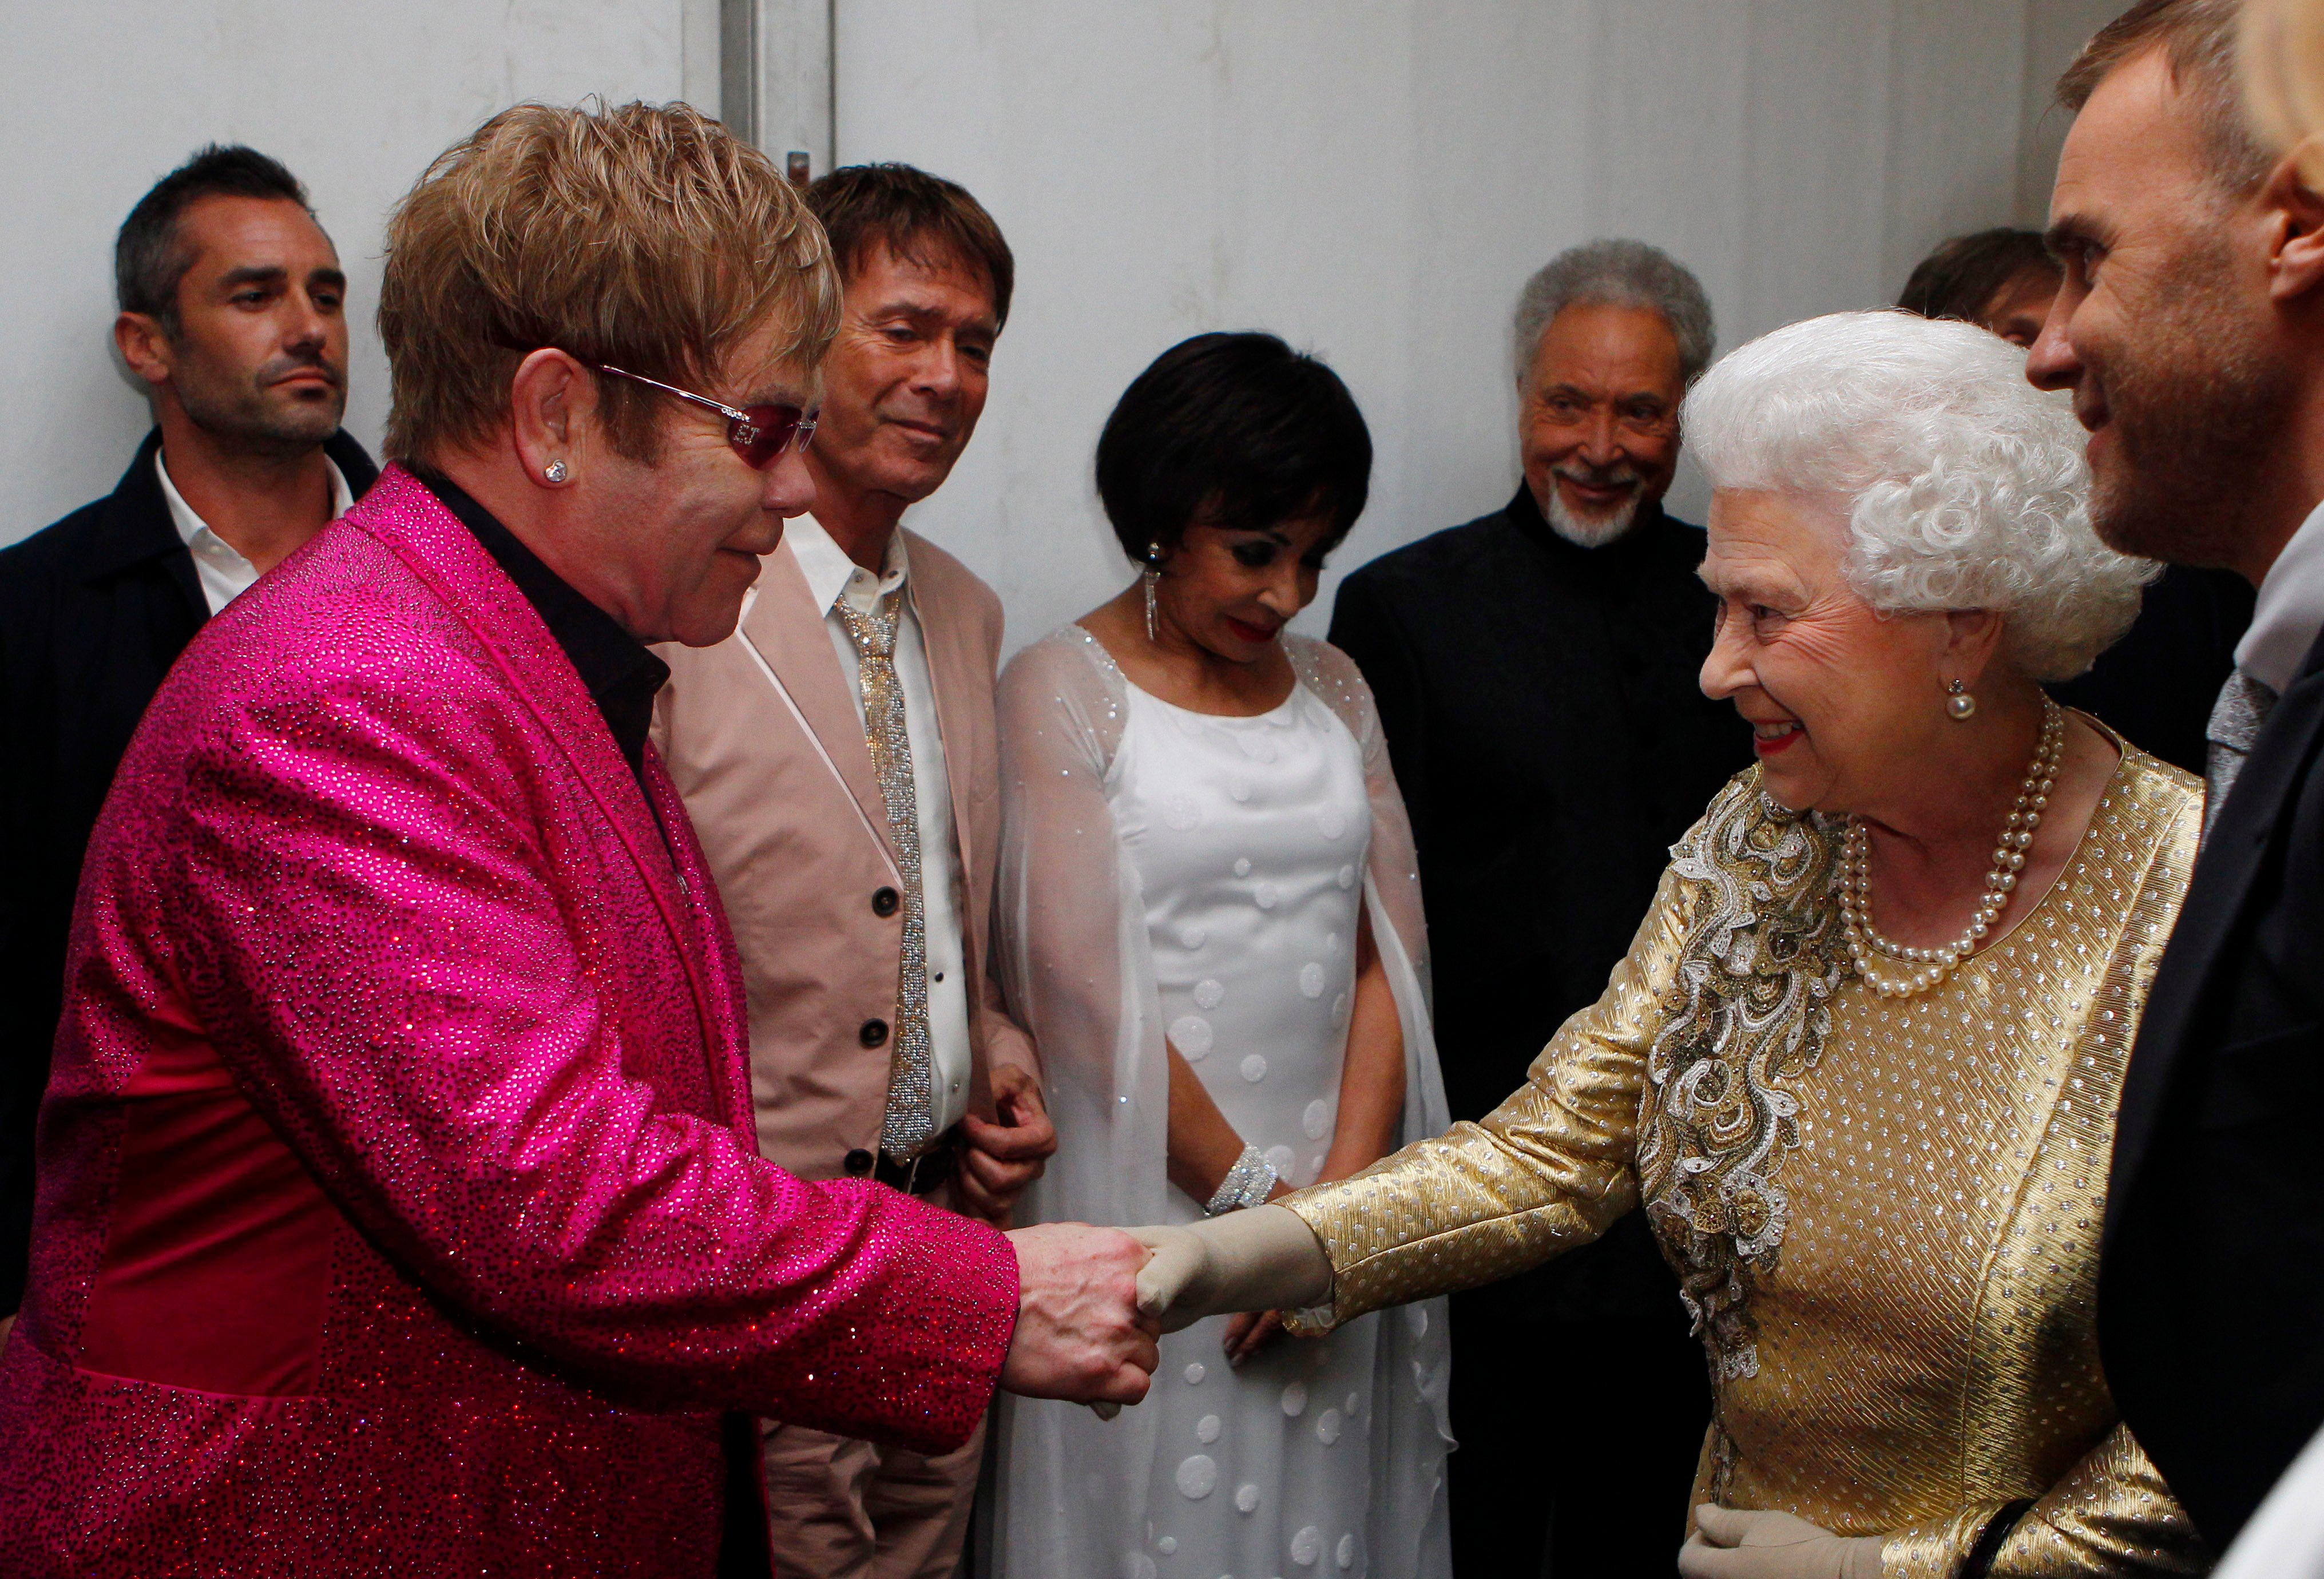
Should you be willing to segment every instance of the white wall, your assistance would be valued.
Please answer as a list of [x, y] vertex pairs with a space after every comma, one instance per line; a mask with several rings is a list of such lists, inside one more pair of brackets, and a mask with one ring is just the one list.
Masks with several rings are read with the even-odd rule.
[[[949, 487], [915, 515], [1001, 588], [1018, 644], [1098, 602], [1127, 577], [1096, 509], [1088, 474], [1094, 437], [1121, 387], [1161, 348], [1203, 328], [1266, 327], [1327, 356], [1351, 382], [1376, 433], [1375, 500], [1339, 566], [1497, 506], [1515, 485], [1506, 313], [1521, 279], [1560, 247], [1602, 233], [1644, 235], [1695, 266], [1711, 292], [1727, 346], [1803, 314], [1887, 300], [1926, 245], [1961, 228], [2039, 216], [2062, 118], [2043, 113], [2049, 75], [2116, 0], [754, 0], [765, 58], [831, 56], [837, 158], [902, 158], [964, 180], [997, 214], [1019, 254], [1021, 283], [984, 427]], [[143, 403], [111, 355], [110, 239], [134, 199], [202, 141], [243, 139], [279, 155], [305, 179], [351, 272], [355, 347], [349, 428], [375, 443], [385, 413], [385, 368], [371, 329], [383, 213], [437, 151], [518, 97], [687, 98], [715, 111], [720, 0], [399, 0], [321, 5], [302, 0], [0, 0], [12, 90], [0, 100], [0, 270], [11, 304], [0, 331], [0, 543], [108, 489], [145, 424]], [[770, 139], [789, 145], [810, 133], [760, 106]], [[1699, 519], [1701, 487], [1684, 473], [1673, 502]]]
[[2021, 111], [2021, 136], [2017, 223], [2038, 228], [2044, 227], [2057, 158], [2071, 117], [2053, 99], [2054, 81], [2085, 41], [2126, 7], [2126, 0], [2025, 0], [2026, 71]]
[[[1349, 380], [1373, 429], [1378, 456], [1371, 507], [1336, 563], [1348, 568], [1396, 544], [1499, 506], [1517, 481], [1507, 312], [1524, 277], [1562, 247], [1602, 234], [1632, 234], [1665, 246], [1697, 270], [1712, 296], [1726, 347], [1803, 315], [1891, 300], [1914, 261], [1942, 236], [2019, 217], [2027, 172], [2055, 154], [2028, 146], [2029, 83], [2045, 80], [2080, 36], [2090, 0], [836, 0], [836, 159], [904, 159], [963, 180], [991, 208], [1011, 239], [1021, 272], [983, 428], [948, 486], [913, 518], [994, 582], [1008, 605], [1015, 646], [1101, 601], [1129, 576], [1097, 510], [1088, 472], [1096, 433], [1126, 382], [1166, 346], [1206, 328], [1266, 328], [1323, 356]], [[1700, 483], [1683, 474], [1673, 504], [1700, 520]], [[1334, 582], [1330, 576], [1305, 625], [1320, 631]]]
[[0, 0], [0, 32], [9, 66], [0, 112], [0, 270], [8, 310], [0, 316], [0, 542], [13, 540], [111, 488], [148, 423], [145, 404], [110, 349], [112, 237], [128, 209], [152, 181], [207, 141], [244, 141], [282, 160], [304, 180], [350, 274], [353, 350], [348, 428], [375, 446], [386, 411], [386, 367], [372, 329], [384, 213], [437, 152], [495, 111], [525, 97], [567, 102], [595, 91], [613, 101], [672, 99], [707, 75], [715, 114], [715, 55], [704, 60], [700, 5], [687, 17], [684, 0], [407, 0], [326, 4], [294, 0]]

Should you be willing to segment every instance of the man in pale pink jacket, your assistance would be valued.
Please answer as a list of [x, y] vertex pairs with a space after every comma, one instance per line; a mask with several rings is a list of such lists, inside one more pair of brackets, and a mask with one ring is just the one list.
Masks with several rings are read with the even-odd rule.
[[162, 688], [124, 763], [90, 849], [68, 962], [67, 1007], [42, 1117], [31, 1288], [0, 1362], [0, 1574], [764, 1574], [768, 1565], [752, 1415], [945, 1451], [975, 1429], [996, 1382], [1043, 1396], [1130, 1400], [1156, 1354], [1133, 1307], [1138, 1247], [1108, 1230], [999, 1231], [864, 1180], [806, 1183], [756, 1154], [739, 974], [723, 910], [684, 808], [645, 738], [662, 667], [643, 643], [723, 640], [761, 562], [812, 492], [798, 455], [838, 293], [822, 235], [766, 161], [684, 106], [591, 111], [510, 110], [440, 159], [392, 218], [380, 316], [395, 382], [388, 470], [373, 494], [207, 626]]
[[[814, 513], [791, 521], [728, 640], [713, 647], [660, 649], [673, 673], [659, 697], [654, 740], [688, 809], [734, 926], [748, 1005], [758, 1134], [762, 1155], [807, 1178], [870, 1177], [1005, 1227], [1011, 1205], [1056, 1147], [1031, 1042], [1006, 1011], [991, 963], [991, 915], [1000, 832], [994, 689], [1002, 625], [999, 599], [958, 559], [901, 524], [902, 513], [942, 485], [975, 429], [1013, 282], [1013, 257], [992, 217], [958, 185], [905, 165], [870, 165], [827, 173], [806, 195], [829, 237], [844, 284], [840, 328], [824, 365], [825, 402], [807, 465], [816, 486]], [[763, 1448], [777, 1566], [824, 1579], [945, 1579], [958, 1564], [981, 1457], [982, 1432], [944, 1454], [859, 1439], [791, 1418], [766, 1421]]]

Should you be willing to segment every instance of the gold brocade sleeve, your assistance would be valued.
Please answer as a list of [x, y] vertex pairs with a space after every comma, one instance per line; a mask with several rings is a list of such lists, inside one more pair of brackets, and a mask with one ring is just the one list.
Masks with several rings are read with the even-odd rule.
[[[2024, 1513], [1994, 1553], [1984, 1573], [1994, 1579], [2086, 1579], [2209, 1573], [2213, 1557], [2126, 1426], [2117, 1426]], [[1883, 1549], [1884, 1579], [1947, 1579], [1959, 1574], [1997, 1505], [1965, 1511], [1941, 1526], [1894, 1532]]]
[[1633, 1164], [1646, 1056], [1676, 974], [1692, 888], [1667, 870], [1646, 919], [1600, 1001], [1568, 1020], [1531, 1067], [1526, 1084], [1480, 1123], [1455, 1123], [1444, 1135], [1412, 1144], [1350, 1178], [1294, 1194], [1281, 1201], [1310, 1225], [1327, 1250], [1335, 1275], [1328, 1316], [1305, 1325], [1336, 1325], [1374, 1309], [1482, 1285], [1526, 1270], [1593, 1239], [1637, 1202], [1637, 1185]]

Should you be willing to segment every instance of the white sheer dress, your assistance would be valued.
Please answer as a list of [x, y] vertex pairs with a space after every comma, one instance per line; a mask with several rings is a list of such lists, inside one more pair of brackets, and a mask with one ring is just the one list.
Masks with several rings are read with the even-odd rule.
[[[1167, 1033], [1232, 1125], [1295, 1185], [1313, 1181], [1331, 1144], [1352, 994], [1359, 920], [1368, 910], [1399, 1010], [1406, 1050], [1406, 1138], [1438, 1133], [1448, 1122], [1425, 999], [1420, 905], [1409, 831], [1367, 688], [1347, 658], [1325, 644], [1286, 637], [1298, 681], [1281, 706], [1248, 719], [1187, 713], [1133, 688], [1087, 633], [1071, 625], [1019, 655], [1001, 681], [1004, 826], [999, 948], [1010, 991], [1041, 1051], [1060, 1150], [1020, 1214], [1025, 1221], [1190, 1222], [1202, 1206], [1166, 1183]], [[1269, 1579], [1305, 1574], [1406, 1579], [1448, 1574], [1443, 1484], [1447, 1362], [1442, 1300], [1364, 1316], [1319, 1341], [1280, 1338], [1236, 1371], [1224, 1364], [1222, 1317], [1168, 1336], [1149, 1399], [1109, 1423], [1077, 1407], [1010, 1399], [1001, 1412], [993, 1565], [1002, 1579], [1122, 1575], [1129, 1579]]]

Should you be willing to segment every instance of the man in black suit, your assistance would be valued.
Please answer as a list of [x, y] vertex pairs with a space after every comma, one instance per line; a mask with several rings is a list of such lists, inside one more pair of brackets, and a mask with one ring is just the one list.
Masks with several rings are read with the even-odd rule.
[[[1397, 779], [1415, 822], [1433, 962], [1437, 1038], [1453, 1118], [1478, 1120], [1522, 1084], [1528, 1065], [1566, 1016], [1597, 999], [1650, 904], [1669, 850], [1727, 779], [1751, 761], [1748, 730], [1730, 706], [1703, 697], [1698, 674], [1711, 646], [1715, 603], [1696, 577], [1704, 537], [1661, 510], [1679, 452], [1678, 404], [1714, 346], [1710, 306], [1693, 275], [1659, 251], [1634, 241], [1600, 241], [1561, 254], [1524, 288], [1514, 325], [1524, 482], [1503, 510], [1392, 552], [1351, 575], [1338, 591], [1329, 636], [1358, 661], [1376, 692]], [[1454, 1298], [1451, 1510], [1455, 1571], [1507, 1577], [1668, 1575], [1711, 1405], [1703, 1354], [1641, 1214], [1632, 1212], [1605, 1238], [1527, 1276]]]
[[205, 620], [366, 491], [377, 472], [360, 447], [340, 430], [347, 363], [343, 273], [298, 181], [276, 162], [244, 147], [208, 148], [161, 180], [134, 208], [116, 238], [117, 348], [147, 387], [155, 424], [113, 493], [0, 553], [0, 696], [12, 759], [5, 781], [6, 870], [0, 877], [0, 1334], [19, 1306], [26, 1273], [33, 1192], [32, 1131], [60, 1005], [67, 931], [84, 849], [126, 744], [161, 681]]
[[2067, 279], [2028, 362], [2037, 384], [2071, 389], [2090, 438], [2096, 522], [2109, 543], [2131, 552], [2236, 570], [2259, 589], [2254, 616], [2211, 718], [2208, 832], [2176, 928], [2157, 969], [2126, 1078], [2114, 1152], [2098, 1300], [2105, 1369], [2125, 1419], [2210, 1545], [2223, 1548], [2324, 1418], [2324, 1196], [2311, 1098], [2324, 1075], [2324, 200], [2244, 130], [2233, 67], [2234, 0], [2143, 0], [2093, 39], [2059, 84], [2060, 99], [2078, 115], [2061, 157], [2049, 235]]

